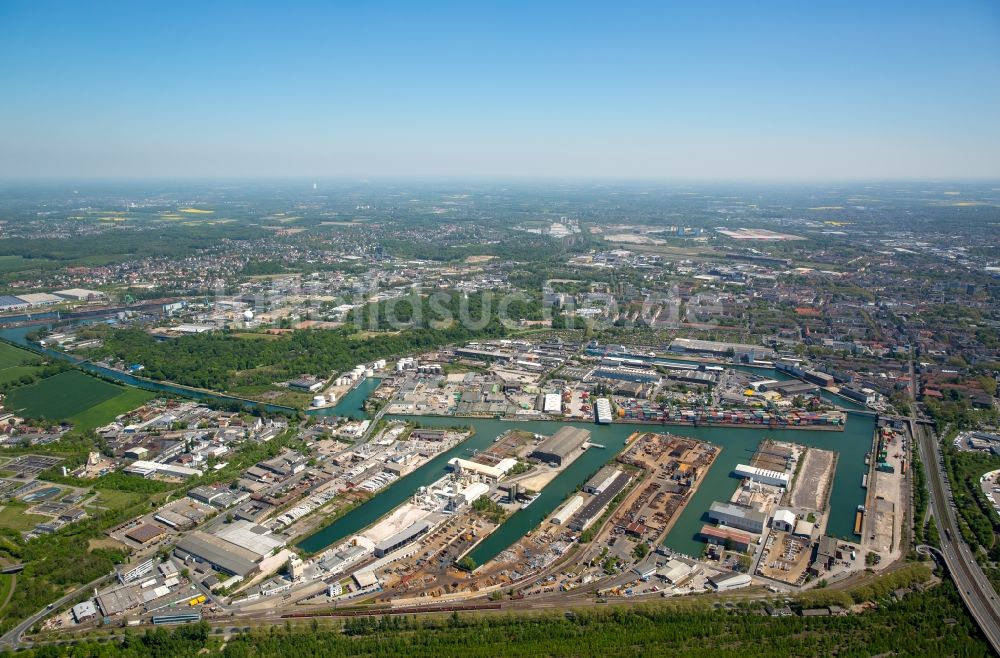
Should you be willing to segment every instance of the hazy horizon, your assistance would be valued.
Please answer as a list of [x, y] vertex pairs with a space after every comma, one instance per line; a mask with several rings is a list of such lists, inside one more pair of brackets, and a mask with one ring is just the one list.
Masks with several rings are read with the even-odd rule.
[[173, 3], [166, 7], [128, 3], [70, 4], [0, 0], [0, 57], [18, 64], [0, 74], [6, 94], [0, 112], [0, 178], [7, 180], [387, 179], [529, 181], [824, 183], [882, 181], [990, 181], [1000, 179], [1000, 75], [1000, 6], [984, 0], [951, 3], [913, 2], [810, 4], [780, 2], [700, 6], [695, 3], [558, 3], [542, 6], [524, 3], [467, 6], [460, 3], [343, 5], [307, 2], [280, 9], [266, 3]]

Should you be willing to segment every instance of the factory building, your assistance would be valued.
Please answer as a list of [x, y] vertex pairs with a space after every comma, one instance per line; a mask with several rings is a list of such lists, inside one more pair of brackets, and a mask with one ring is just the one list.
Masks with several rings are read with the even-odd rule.
[[468, 486], [467, 488], [452, 495], [448, 502], [448, 509], [454, 511], [472, 503], [481, 497], [489, 493], [491, 487], [487, 484], [482, 482], [477, 482]]
[[865, 405], [870, 405], [874, 403], [877, 395], [875, 391], [869, 388], [858, 388], [847, 386], [842, 386], [839, 390], [840, 395]]
[[730, 591], [751, 585], [753, 581], [749, 575], [740, 573], [728, 573], [714, 576], [708, 579], [709, 583], [716, 592]]
[[498, 462], [496, 466], [491, 466], [472, 461], [467, 460], [455, 457], [448, 461], [448, 465], [455, 473], [470, 473], [476, 475], [483, 481], [489, 483], [495, 483], [502, 479], [518, 461], [512, 458], [505, 459]]
[[55, 291], [52, 294], [66, 300], [79, 301], [89, 301], [105, 298], [105, 294], [99, 291], [76, 288], [63, 290]]
[[558, 525], [565, 525], [568, 520], [583, 506], [584, 498], [580, 495], [576, 495], [561, 507], [551, 518], [551, 523]]
[[802, 378], [806, 381], [814, 383], [822, 387], [829, 387], [834, 385], [835, 381], [834, 377], [826, 373], [813, 370], [803, 370]]
[[614, 466], [609, 464], [601, 469], [589, 480], [584, 485], [584, 492], [595, 495], [602, 493], [614, 480], [621, 471]]
[[134, 565], [123, 565], [117, 568], [116, 573], [118, 579], [121, 584], [125, 584], [134, 581], [153, 570], [154, 566], [152, 558], [148, 558]]
[[543, 406], [543, 412], [557, 414], [562, 412], [562, 399], [559, 393], [549, 393], [544, 395]]
[[726, 502], [713, 502], [708, 513], [710, 520], [719, 524], [758, 534], [762, 532], [766, 518], [764, 514], [758, 511]]
[[658, 372], [648, 369], [623, 366], [602, 366], [594, 370], [593, 376], [600, 378], [641, 383], [647, 384], [654, 383], [659, 383], [661, 378]]
[[785, 509], [780, 509], [775, 512], [772, 522], [772, 528], [777, 531], [784, 532], [791, 532], [794, 530], [797, 519], [796, 515], [791, 510]]
[[613, 417], [610, 401], [606, 398], [598, 398], [594, 404], [595, 417], [597, 424], [611, 424]]
[[708, 543], [728, 547], [732, 550], [745, 552], [753, 542], [753, 537], [748, 533], [737, 529], [721, 526], [716, 526], [709, 524], [704, 524], [699, 534], [701, 538]]
[[414, 523], [397, 533], [380, 542], [375, 546], [374, 553], [375, 557], [381, 558], [403, 547], [429, 532], [433, 525], [430, 521], [422, 520]]
[[808, 382], [792, 381], [785, 381], [767, 385], [766, 390], [772, 390], [777, 392], [786, 397], [794, 397], [798, 395], [807, 395], [816, 392], [818, 388], [816, 384]]
[[572, 427], [563, 427], [549, 438], [541, 442], [530, 455], [532, 458], [560, 466], [574, 451], [579, 449], [590, 437], [590, 431], [585, 429]]
[[245, 578], [259, 570], [259, 562], [284, 546], [284, 542], [273, 535], [266, 528], [245, 520], [237, 520], [232, 523], [223, 525], [212, 533], [201, 531], [195, 531], [184, 537], [178, 542], [174, 550], [176, 556], [185, 560], [189, 559], [208, 564], [214, 569], [228, 574]]
[[787, 488], [789, 481], [789, 477], [787, 473], [765, 469], [743, 464], [739, 464], [735, 467], [734, 472], [738, 477], [745, 478], [749, 478], [756, 482], [778, 487]]
[[149, 478], [156, 475], [181, 478], [185, 478], [202, 475], [202, 471], [198, 469], [172, 464], [166, 464], [143, 460], [136, 460], [124, 469], [125, 473], [134, 475], [138, 475], [145, 478]]
[[601, 493], [593, 497], [573, 518], [567, 526], [572, 530], [580, 532], [584, 530], [600, 517], [613, 498], [627, 486], [631, 478], [627, 473], [621, 472], [609, 486]]
[[753, 359], [766, 359], [773, 358], [775, 354], [774, 350], [758, 345], [754, 345], [681, 338], [676, 338], [670, 343], [669, 351], [677, 353], [690, 353], [711, 354], [715, 356], [722, 357], [732, 354], [738, 356], [745, 355]]

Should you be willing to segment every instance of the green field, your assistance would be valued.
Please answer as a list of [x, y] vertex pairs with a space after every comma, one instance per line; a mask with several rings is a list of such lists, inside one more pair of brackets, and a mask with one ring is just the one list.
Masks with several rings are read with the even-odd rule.
[[37, 361], [38, 357], [31, 352], [5, 343], [0, 343], [0, 384], [15, 382], [24, 375], [33, 375], [39, 372], [39, 366], [23, 365], [28, 362]]
[[84, 423], [97, 426], [138, 405], [150, 398], [152, 394], [112, 384], [72, 369], [47, 378], [31, 385], [17, 388], [8, 394], [5, 407], [9, 410], [29, 417], [63, 421], [75, 418]]
[[50, 520], [51, 517], [40, 515], [26, 514], [27, 505], [23, 503], [11, 501], [4, 504], [0, 512], [0, 527], [7, 528], [18, 531], [27, 531], [33, 529], [37, 524]]
[[75, 414], [67, 419], [73, 426], [79, 429], [91, 429], [105, 425], [114, 420], [117, 416], [130, 411], [144, 404], [156, 395], [144, 390], [133, 388], [119, 387], [123, 391], [116, 396], [93, 406], [79, 413]]
[[7, 343], [0, 343], [0, 370], [4, 370], [13, 367], [18, 366], [27, 361], [38, 360], [37, 356], [31, 352], [14, 346]]

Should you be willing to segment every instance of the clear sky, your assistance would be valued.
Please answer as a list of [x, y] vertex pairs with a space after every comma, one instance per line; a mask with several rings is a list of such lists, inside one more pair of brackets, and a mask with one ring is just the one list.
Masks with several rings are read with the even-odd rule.
[[398, 177], [568, 177], [682, 179], [1000, 178], [1000, 4], [995, 0], [848, 0], [637, 2], [406, 1], [250, 2], [0, 0], [0, 177]]

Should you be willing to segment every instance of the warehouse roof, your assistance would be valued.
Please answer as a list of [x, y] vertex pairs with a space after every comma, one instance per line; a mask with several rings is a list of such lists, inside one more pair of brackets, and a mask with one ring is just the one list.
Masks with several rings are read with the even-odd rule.
[[257, 567], [252, 558], [254, 554], [215, 537], [202, 532], [195, 532], [183, 538], [177, 543], [175, 551], [180, 555], [188, 555], [234, 575], [245, 576], [255, 571]]
[[228, 542], [252, 552], [260, 557], [271, 555], [276, 549], [284, 546], [285, 542], [270, 534], [268, 530], [262, 526], [245, 520], [236, 520], [231, 523], [223, 525], [213, 532], [215, 536]]
[[591, 434], [589, 430], [583, 428], [571, 427], [565, 427], [560, 429], [552, 436], [540, 443], [534, 452], [552, 454], [563, 456], [569, 455], [574, 450], [580, 447], [583, 443], [589, 439]]

